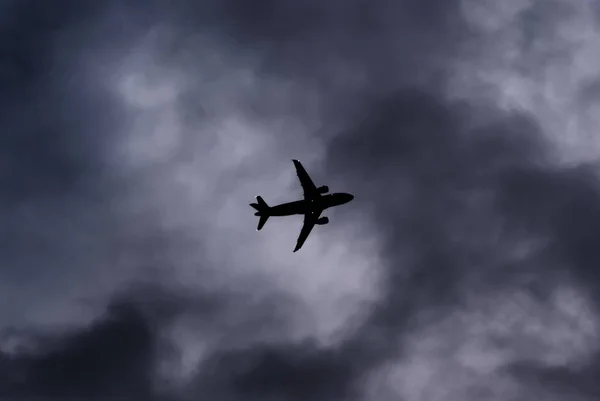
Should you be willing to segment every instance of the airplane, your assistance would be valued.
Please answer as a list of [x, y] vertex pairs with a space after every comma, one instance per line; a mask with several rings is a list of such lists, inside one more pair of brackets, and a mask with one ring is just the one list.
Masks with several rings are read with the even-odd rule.
[[249, 203], [256, 211], [254, 215], [259, 217], [257, 232], [263, 228], [269, 217], [274, 216], [287, 216], [300, 214], [304, 216], [303, 226], [299, 235], [296, 246], [293, 252], [297, 252], [303, 245], [315, 225], [324, 225], [329, 223], [328, 217], [320, 217], [321, 213], [328, 208], [348, 203], [354, 199], [354, 196], [348, 193], [335, 193], [327, 194], [329, 190], [328, 186], [316, 186], [298, 159], [292, 159], [298, 177], [304, 193], [304, 199], [272, 206], [268, 205], [261, 196], [256, 196], [257, 203]]

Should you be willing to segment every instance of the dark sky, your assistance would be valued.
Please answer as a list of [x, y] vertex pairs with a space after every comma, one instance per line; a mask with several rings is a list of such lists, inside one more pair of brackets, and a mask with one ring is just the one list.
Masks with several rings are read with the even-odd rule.
[[[599, 339], [600, 193], [598, 162], [600, 6], [588, 0], [373, 0], [236, 0], [2, 1], [0, 10], [0, 399], [297, 401], [466, 401], [597, 400], [600, 395]], [[290, 159], [298, 157], [318, 184], [355, 195], [354, 202], [326, 213], [331, 223], [315, 229], [300, 252], [291, 253], [302, 222], [300, 217], [271, 219], [259, 234], [250, 204], [258, 193], [270, 204], [297, 199], [302, 193]]]

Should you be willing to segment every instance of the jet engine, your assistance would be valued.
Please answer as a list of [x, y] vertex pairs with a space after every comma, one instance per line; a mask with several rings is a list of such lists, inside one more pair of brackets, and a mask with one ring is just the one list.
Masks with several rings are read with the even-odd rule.
[[319, 225], [323, 225], [328, 224], [329, 220], [328, 217], [322, 217], [318, 219], [315, 224]]
[[329, 190], [328, 186], [324, 185], [325, 186], [322, 186], [318, 188], [317, 189], [318, 193], [323, 194], [327, 193]]

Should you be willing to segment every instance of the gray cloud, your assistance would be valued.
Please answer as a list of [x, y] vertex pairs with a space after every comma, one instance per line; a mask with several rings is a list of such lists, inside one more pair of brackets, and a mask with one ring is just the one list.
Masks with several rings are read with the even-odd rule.
[[[557, 1], [569, 14], [517, 1], [495, 9], [491, 1], [472, 9], [467, 2], [409, 1], [368, 3], [277, 2], [125, 3], [64, 2], [60, 7], [30, 2], [12, 6], [3, 21], [1, 114], [2, 146], [2, 283], [0, 318], [0, 391], [4, 396], [123, 397], [133, 399], [366, 399], [447, 400], [552, 399], [556, 387], [581, 389], [572, 399], [591, 399], [598, 392], [590, 380], [597, 364], [595, 245], [597, 184], [594, 164], [573, 166], [583, 159], [572, 149], [586, 147], [585, 135], [573, 135], [577, 144], [566, 148], [556, 138], [557, 126], [576, 119], [585, 132], [590, 122], [571, 107], [584, 90], [587, 107], [595, 105], [590, 76], [580, 63], [571, 71], [554, 55], [554, 48], [585, 58], [576, 43], [596, 43], [578, 33], [573, 22], [587, 22], [585, 1], [572, 6]], [[289, 161], [300, 157], [316, 180], [357, 195], [351, 206], [329, 213], [333, 223], [315, 232], [301, 253], [290, 255], [300, 221], [272, 221], [258, 236], [247, 202], [260, 192], [270, 204], [301, 194]], [[566, 87], [547, 77], [545, 70], [573, 80]], [[563, 23], [567, 33], [548, 33], [548, 23]], [[534, 15], [539, 24], [529, 28], [525, 15]], [[524, 75], [520, 60], [532, 65]], [[536, 103], [527, 88], [539, 94]]]

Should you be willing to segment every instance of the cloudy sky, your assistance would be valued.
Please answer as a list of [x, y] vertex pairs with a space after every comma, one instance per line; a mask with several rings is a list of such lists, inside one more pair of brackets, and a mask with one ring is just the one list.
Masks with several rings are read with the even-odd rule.
[[[599, 309], [600, 303], [600, 183], [598, 179], [600, 104], [600, 7], [595, 0], [277, 0], [104, 0], [1, 0], [0, 5], [0, 393], [2, 399], [276, 401], [466, 401], [597, 400], [600, 395]], [[260, 193], [269, 204], [298, 199], [303, 195], [290, 159], [300, 159], [318, 185], [355, 194], [355, 201], [326, 213], [331, 223], [315, 229], [300, 252], [292, 253], [302, 222], [301, 216], [271, 219], [260, 233], [249, 203]]]

